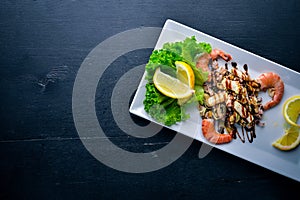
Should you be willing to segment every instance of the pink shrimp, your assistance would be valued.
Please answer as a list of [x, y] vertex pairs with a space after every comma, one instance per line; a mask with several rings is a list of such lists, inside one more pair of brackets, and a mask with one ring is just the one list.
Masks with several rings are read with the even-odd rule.
[[204, 72], [209, 72], [210, 70], [208, 66], [211, 58], [210, 54], [206, 53], [202, 53], [198, 58], [196, 65], [197, 68], [201, 68]]
[[219, 57], [220, 57], [227, 62], [231, 60], [232, 58], [230, 54], [226, 53], [223, 51], [219, 49], [213, 49], [210, 54], [211, 58], [214, 60], [215, 60]]
[[209, 73], [208, 78], [209, 83], [211, 81], [211, 77], [210, 72], [211, 72], [209, 68], [209, 63], [211, 59], [214, 60], [215, 60], [219, 57], [220, 57], [226, 61], [226, 62], [231, 60], [232, 58], [230, 54], [228, 54], [221, 50], [217, 49], [213, 49], [210, 54], [206, 53], [203, 53], [198, 57], [196, 65], [197, 68], [201, 68], [203, 70], [201, 71], [207, 72]]
[[203, 119], [202, 122], [202, 131], [203, 135], [208, 141], [212, 143], [217, 144], [229, 143], [232, 139], [232, 134], [222, 134], [217, 132], [214, 127], [214, 120], [212, 119]]
[[284, 84], [282, 80], [279, 75], [273, 72], [262, 73], [258, 78], [257, 81], [261, 85], [260, 89], [264, 91], [268, 90], [269, 94], [272, 98], [272, 100], [271, 100], [264, 105], [264, 110], [267, 110], [273, 107], [278, 104], [281, 100], [283, 96], [284, 92]]

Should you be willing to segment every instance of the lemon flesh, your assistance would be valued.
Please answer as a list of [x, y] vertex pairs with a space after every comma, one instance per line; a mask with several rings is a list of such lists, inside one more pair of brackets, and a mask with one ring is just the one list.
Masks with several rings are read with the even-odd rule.
[[300, 124], [297, 124], [298, 117], [300, 113], [300, 95], [296, 95], [296, 96], [291, 97], [285, 101], [283, 108], [283, 114], [285, 119], [290, 125], [300, 127]]
[[191, 66], [184, 62], [180, 61], [175, 61], [176, 69], [177, 78], [184, 83], [189, 85], [189, 87], [193, 89], [194, 87], [195, 82], [195, 78], [194, 73], [191, 67]]
[[291, 150], [295, 148], [299, 145], [300, 141], [300, 130], [298, 127], [294, 126], [293, 126], [286, 130], [284, 135], [276, 140], [276, 141], [271, 144], [278, 149], [285, 151]]
[[157, 68], [155, 72], [153, 77], [153, 81], [155, 86], [160, 92], [166, 96], [173, 98], [179, 99], [183, 98], [187, 98], [191, 97], [194, 92], [189, 86], [180, 80], [169, 75], [165, 73], [161, 72], [160, 68]]

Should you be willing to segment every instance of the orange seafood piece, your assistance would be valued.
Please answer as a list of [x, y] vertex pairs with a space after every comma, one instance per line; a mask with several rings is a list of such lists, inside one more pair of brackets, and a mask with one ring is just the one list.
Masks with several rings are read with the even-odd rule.
[[210, 54], [211, 58], [214, 60], [215, 60], [219, 57], [220, 57], [227, 62], [231, 60], [232, 58], [232, 56], [230, 54], [226, 53], [222, 50], [218, 49], [213, 49]]
[[212, 81], [211, 80], [211, 76], [210, 72], [211, 72], [209, 68], [209, 64], [210, 60], [215, 60], [219, 57], [220, 57], [227, 62], [231, 60], [232, 58], [232, 56], [230, 54], [226, 53], [223, 51], [219, 49], [213, 49], [210, 54], [206, 53], [203, 53], [197, 58], [196, 67], [202, 69], [203, 72], [208, 72], [208, 82]]
[[212, 143], [217, 144], [229, 143], [232, 139], [232, 135], [230, 134], [222, 134], [217, 132], [214, 127], [214, 120], [212, 119], [203, 119], [202, 122], [202, 132], [204, 136], [208, 141]]
[[284, 93], [284, 84], [282, 80], [279, 75], [273, 72], [262, 73], [258, 78], [257, 81], [261, 86], [261, 90], [266, 91], [267, 89], [269, 90], [269, 94], [272, 98], [272, 100], [271, 100], [264, 105], [264, 110], [267, 110], [271, 108], [280, 103]]

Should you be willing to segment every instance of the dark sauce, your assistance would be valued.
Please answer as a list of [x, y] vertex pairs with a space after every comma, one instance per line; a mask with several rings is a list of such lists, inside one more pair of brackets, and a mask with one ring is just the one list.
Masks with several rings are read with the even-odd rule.
[[222, 134], [224, 134], [224, 127], [223, 126], [219, 127], [219, 128], [218, 132]]
[[237, 68], [237, 63], [235, 62], [231, 62], [232, 67]]
[[240, 139], [244, 144], [245, 142], [244, 131], [242, 127], [242, 136], [244, 137], [241, 137], [241, 136], [237, 130], [236, 131], [237, 134]]
[[227, 88], [231, 89], [232, 87], [231, 83], [233, 83], [229, 80], [225, 80], [225, 82], [226, 88]]
[[250, 127], [252, 128], [242, 127], [242, 130], [245, 129], [246, 135], [249, 142], [252, 143], [254, 138], [256, 138], [255, 129], [255, 124], [254, 126]]
[[[236, 134], [242, 142], [245, 143], [246, 139], [245, 138], [247, 137], [247, 141], [248, 139], [249, 143], [252, 143], [254, 138], [256, 138], [255, 127], [256, 126], [254, 126], [250, 128], [245, 127], [241, 126], [242, 134], [241, 134], [236, 130], [238, 129], [234, 129], [232, 133], [233, 133], [232, 136], [235, 140], [236, 138]], [[246, 134], [246, 137], [245, 136]]]
[[244, 64], [243, 67], [246, 73], [248, 73], [248, 68], [247, 64]]
[[247, 111], [245, 107], [243, 105], [242, 110], [242, 115], [245, 116], [247, 115]]
[[234, 139], [238, 138], [236, 136], [237, 130], [235, 128], [232, 132], [232, 138]]

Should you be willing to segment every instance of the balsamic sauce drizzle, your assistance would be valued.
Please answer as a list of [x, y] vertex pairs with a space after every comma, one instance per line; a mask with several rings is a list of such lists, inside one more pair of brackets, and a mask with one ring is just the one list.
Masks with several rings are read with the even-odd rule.
[[237, 63], [235, 62], [231, 62], [232, 67], [237, 68]]
[[[247, 140], [251, 143], [253, 142], [254, 138], [256, 138], [255, 127], [257, 122], [259, 122], [258, 120], [254, 120], [253, 125], [240, 125], [241, 129], [241, 135], [239, 132], [237, 128], [238, 127], [232, 127], [233, 129], [231, 132], [232, 138], [235, 139], [238, 137], [244, 144], [247, 136]], [[218, 128], [218, 132], [222, 134], [224, 133], [224, 127], [220, 124], [219, 120], [216, 120], [216, 124]], [[243, 67], [245, 75], [248, 75], [248, 65], [244, 63]], [[233, 82], [225, 80], [227, 81], [225, 81], [226, 88], [231, 88], [231, 83]], [[232, 114], [233, 112], [232, 108], [229, 107], [226, 114], [227, 116]], [[247, 113], [246, 107], [242, 107], [242, 114], [244, 117]], [[237, 63], [235, 62], [231, 62], [232, 67], [236, 69], [238, 69]], [[237, 94], [239, 95], [236, 95], [235, 100], [242, 100], [242, 98], [241, 94]], [[213, 73], [212, 80], [213, 84], [214, 84], [214, 80], [215, 72], [216, 71], [212, 70], [212, 75]], [[225, 69], [227, 70], [226, 74], [229, 73], [228, 70], [228, 64], [226, 61], [225, 65]], [[227, 124], [231, 124], [227, 121], [228, 119], [226, 116], [224, 123]], [[237, 76], [238, 71], [234, 70], [233, 71], [234, 75]], [[260, 100], [259, 100], [257, 101], [262, 101]]]

